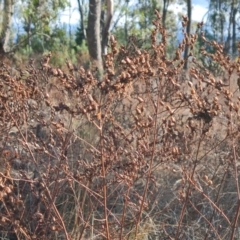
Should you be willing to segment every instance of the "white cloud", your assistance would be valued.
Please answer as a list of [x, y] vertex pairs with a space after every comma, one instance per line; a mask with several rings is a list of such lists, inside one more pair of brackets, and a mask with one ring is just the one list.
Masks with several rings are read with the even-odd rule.
[[192, 14], [192, 18], [194, 21], [201, 22], [202, 20], [205, 21], [206, 19], [205, 14], [207, 13], [208, 9], [199, 5], [193, 5]]
[[61, 22], [66, 23], [76, 24], [79, 23], [80, 15], [78, 9], [77, 3], [75, 1], [71, 1], [71, 7], [69, 7], [59, 15], [61, 16], [59, 17]]
[[[192, 11], [192, 20], [195, 21], [200, 22], [202, 21], [204, 16], [208, 10], [206, 7], [201, 6], [197, 4], [193, 4]], [[183, 5], [173, 4], [169, 6], [169, 10], [173, 11], [176, 14], [181, 14], [185, 15], [187, 14], [187, 10], [185, 5]]]

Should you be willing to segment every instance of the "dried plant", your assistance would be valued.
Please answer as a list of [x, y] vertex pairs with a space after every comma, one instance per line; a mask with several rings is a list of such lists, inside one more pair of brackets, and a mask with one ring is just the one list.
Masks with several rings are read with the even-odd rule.
[[[0, 189], [0, 236], [5, 239], [168, 239], [239, 239], [239, 221], [240, 199], [239, 176], [239, 109], [240, 65], [223, 54], [223, 46], [219, 43], [208, 41], [201, 32], [202, 23], [199, 23], [195, 33], [188, 36], [185, 30], [187, 18], [183, 17], [182, 25], [184, 38], [177, 49], [173, 59], [169, 59], [166, 54], [167, 42], [167, 31], [161, 24], [161, 17], [157, 11], [151, 36], [151, 48], [145, 49], [133, 44], [134, 49], [118, 45], [114, 37], [110, 36], [110, 51], [104, 58], [105, 69], [103, 77], [99, 81], [97, 74], [81, 67], [74, 66], [66, 59], [66, 69], [59, 69], [50, 65], [51, 53], [43, 57], [40, 68], [31, 59], [28, 66], [13, 70], [11, 66], [2, 64], [0, 68], [0, 132], [1, 136]], [[201, 48], [202, 57], [210, 58], [219, 65], [224, 76], [218, 78], [194, 58], [192, 50], [199, 39], [215, 50], [212, 54]], [[188, 61], [190, 68], [187, 74], [183, 70], [184, 65], [183, 54], [186, 45], [190, 49]]]

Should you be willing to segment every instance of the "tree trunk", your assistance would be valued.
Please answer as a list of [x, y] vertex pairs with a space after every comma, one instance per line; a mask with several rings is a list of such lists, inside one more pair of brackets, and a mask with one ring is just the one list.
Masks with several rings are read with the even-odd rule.
[[0, 38], [0, 54], [5, 54], [8, 50], [8, 43], [9, 45], [11, 27], [13, 12], [13, 0], [4, 0], [3, 12], [2, 23], [2, 28]]
[[163, 4], [162, 19], [162, 24], [164, 28], [166, 24], [166, 19], [168, 6], [169, 4], [169, 0], [163, 0]]
[[223, 44], [224, 42], [224, 25], [225, 21], [224, 16], [222, 10], [222, 3], [223, 2], [219, 1], [219, 6], [218, 10], [219, 9], [218, 11], [220, 12], [220, 36], [221, 40], [220, 40]]
[[77, 0], [78, 4], [78, 8], [80, 16], [80, 26], [79, 24], [81, 31], [82, 29], [82, 33], [85, 40], [86, 38], [85, 30], [84, 21], [84, 17], [83, 8], [83, 4], [79, 1], [81, 0]]
[[113, 0], [105, 0], [107, 1], [106, 6], [107, 6], [106, 19], [102, 32], [102, 54], [107, 54], [107, 48], [109, 37], [109, 32], [110, 26], [112, 19], [113, 15], [113, 11], [114, 5]]
[[87, 37], [88, 47], [89, 53], [94, 65], [95, 65], [98, 69], [101, 73], [103, 69], [102, 62], [101, 47], [100, 30], [100, 26], [101, 6], [101, 0], [89, 0], [89, 11], [88, 18]]
[[[125, 42], [127, 42], [128, 38], [128, 10], [126, 10], [125, 13], [125, 19], [124, 28], [124, 32]], [[126, 9], [128, 9], [129, 5], [128, 7], [129, 1], [130, 0], [127, 0], [126, 3]]]
[[229, 54], [230, 53], [231, 37], [232, 39], [231, 32], [231, 25], [233, 25], [234, 9], [235, 1], [233, 0], [231, 3], [231, 9], [229, 17], [229, 21], [227, 40], [226, 40], [224, 49], [225, 53]]
[[234, 6], [233, 13], [233, 17], [232, 32], [232, 52], [235, 57], [237, 54], [237, 48], [236, 33], [236, 15], [238, 11], [237, 12], [237, 8], [238, 7]]
[[[192, 5], [191, 0], [187, 0], [187, 14], [188, 18], [187, 29], [186, 29], [188, 37], [190, 36], [191, 24], [191, 17]], [[186, 45], [184, 53], [184, 58], [185, 62], [184, 69], [187, 70], [188, 66], [188, 59], [189, 47], [186, 43]]]

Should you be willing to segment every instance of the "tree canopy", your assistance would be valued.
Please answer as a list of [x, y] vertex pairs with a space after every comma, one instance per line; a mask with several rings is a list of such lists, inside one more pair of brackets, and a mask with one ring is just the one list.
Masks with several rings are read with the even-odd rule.
[[[107, 53], [109, 35], [112, 34], [118, 39], [119, 44], [128, 45], [132, 36], [139, 40], [135, 43], [144, 48], [148, 46], [147, 40], [153, 26], [152, 23], [155, 8], [160, 11], [162, 18], [162, 23], [166, 28], [169, 34], [169, 41], [171, 41], [173, 47], [168, 47], [167, 54], [174, 54], [173, 50], [179, 43], [181, 32], [181, 18], [172, 11], [170, 6], [184, 5], [186, 10], [185, 14], [188, 18], [187, 35], [193, 33], [196, 25], [192, 20], [192, 1], [174, 0], [152, 1], [144, 0], [104, 0], [100, 1], [94, 0], [87, 1], [81, 0], [31, 0], [23, 1], [3, 0], [0, 5], [2, 14], [0, 19], [1, 27], [1, 47], [1, 53], [13, 53], [19, 59], [23, 60], [33, 56], [50, 51], [53, 53], [53, 61], [58, 65], [64, 64], [66, 58], [70, 58], [73, 61], [77, 61], [79, 54], [86, 57], [85, 63], [95, 62], [98, 67], [102, 66], [103, 55]], [[237, 42], [240, 36], [237, 34], [240, 26], [240, 17], [239, 15], [240, 5], [239, 1], [233, 0], [219, 1], [221, 0], [211, 0], [209, 3], [209, 8], [205, 18], [207, 20], [204, 27], [205, 34], [212, 39], [220, 43], [224, 43], [224, 51], [234, 57], [236, 57]], [[62, 13], [67, 14], [67, 8], [76, 11], [79, 17], [78, 23], [66, 22], [62, 22]], [[185, 58], [188, 54], [188, 50], [185, 49]], [[200, 41], [199, 48], [202, 46]]]

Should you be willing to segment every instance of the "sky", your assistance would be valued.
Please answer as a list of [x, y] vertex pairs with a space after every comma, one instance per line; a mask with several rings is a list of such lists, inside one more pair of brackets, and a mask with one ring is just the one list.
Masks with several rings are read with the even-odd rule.
[[[192, 8], [192, 20], [197, 22], [206, 21], [206, 17], [205, 14], [207, 13], [208, 9], [208, 1], [206, 0], [193, 0], [192, 3], [193, 7]], [[186, 7], [187, 6], [181, 6], [177, 4], [173, 4], [169, 6], [169, 10], [172, 10], [175, 14], [180, 13], [182, 13], [187, 14]], [[205, 15], [205, 19], [204, 17]]]
[[[79, 14], [78, 9], [77, 0], [71, 0], [71, 8], [68, 9], [64, 11], [61, 15], [61, 22], [74, 24], [78, 24], [79, 22]], [[201, 22], [202, 21], [205, 14], [207, 13], [208, 9], [208, 1], [206, 0], [192, 0], [193, 7], [192, 12], [192, 20], [199, 22]], [[173, 11], [176, 14], [182, 12], [186, 14], [186, 9], [184, 9], [184, 7], [177, 4], [172, 4], [174, 5], [170, 5], [169, 9]]]

